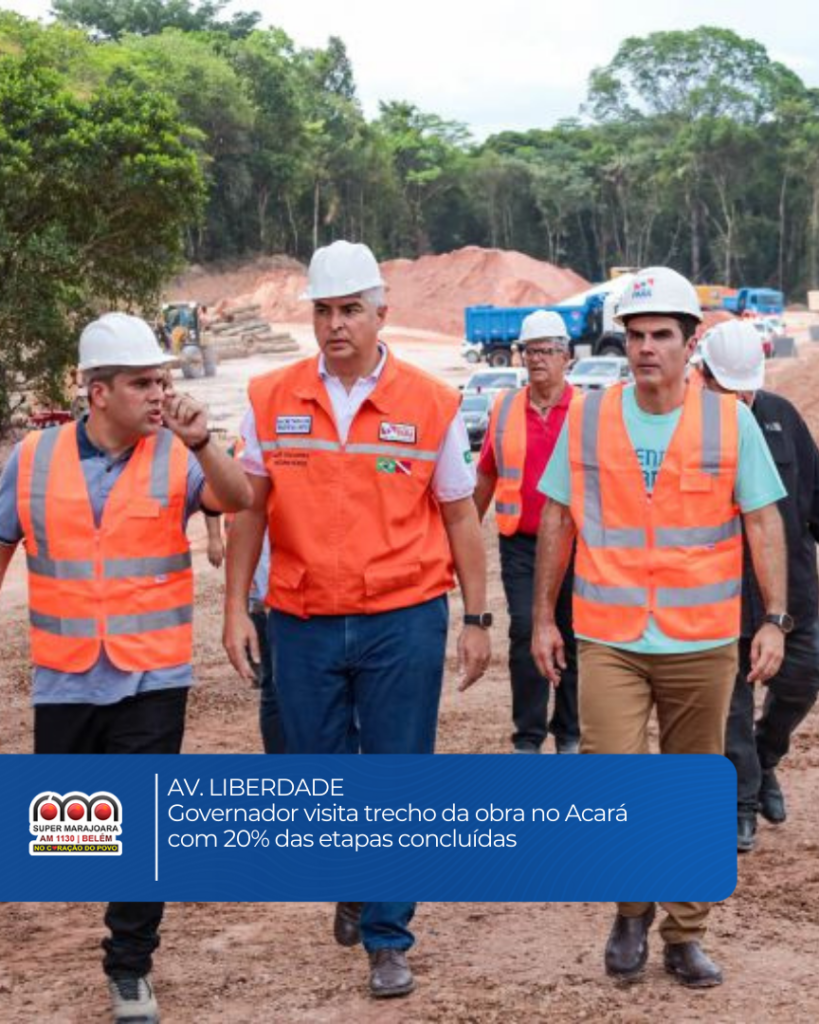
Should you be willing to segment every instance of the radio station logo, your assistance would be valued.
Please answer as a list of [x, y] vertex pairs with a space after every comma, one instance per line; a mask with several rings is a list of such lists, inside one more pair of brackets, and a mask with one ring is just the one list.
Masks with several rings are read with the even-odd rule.
[[71, 792], [65, 795], [48, 791], [39, 794], [30, 802], [29, 817], [29, 830], [36, 837], [28, 844], [31, 856], [55, 856], [64, 854], [121, 856], [122, 804], [112, 793], [98, 792], [90, 795], [80, 792]]

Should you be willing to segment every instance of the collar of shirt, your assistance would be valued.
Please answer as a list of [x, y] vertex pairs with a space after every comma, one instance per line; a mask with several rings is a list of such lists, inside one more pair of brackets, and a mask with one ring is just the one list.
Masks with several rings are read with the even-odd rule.
[[135, 449], [132, 447], [112, 458], [103, 450], [96, 447], [88, 435], [87, 428], [87, 414], [77, 421], [77, 438], [80, 461], [98, 458], [104, 459], [108, 465], [114, 465], [128, 460]]
[[[367, 376], [362, 378], [358, 378], [354, 387], [360, 383], [375, 383], [379, 380], [385, 365], [387, 354], [387, 350], [385, 345], [379, 341], [378, 346], [380, 357], [379, 361], [372, 373]], [[319, 376], [323, 381], [339, 379], [328, 371], [323, 351], [319, 356], [318, 369]]]

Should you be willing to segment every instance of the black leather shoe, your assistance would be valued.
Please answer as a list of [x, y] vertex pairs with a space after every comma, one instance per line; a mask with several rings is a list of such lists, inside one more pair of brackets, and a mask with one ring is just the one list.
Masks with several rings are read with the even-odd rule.
[[369, 956], [371, 968], [370, 985], [370, 992], [373, 997], [380, 998], [402, 996], [411, 992], [414, 987], [414, 979], [407, 961], [406, 953], [402, 950], [387, 948], [383, 948], [369, 952]]
[[579, 740], [573, 739], [556, 739], [556, 754], [579, 754]]
[[767, 821], [773, 824], [780, 824], [784, 822], [787, 816], [784, 796], [775, 773], [774, 769], [763, 770], [759, 796], [759, 811]]
[[738, 830], [737, 849], [739, 853], [745, 853], [750, 852], [755, 848], [756, 842], [756, 816], [746, 815], [738, 815]]
[[675, 976], [680, 983], [688, 987], [697, 988], [714, 987], [722, 984], [723, 980], [722, 972], [712, 960], [706, 955], [697, 941], [692, 941], [665, 945], [664, 964], [666, 972]]
[[653, 903], [647, 912], [638, 917], [625, 917], [618, 913], [615, 919], [605, 950], [605, 968], [608, 975], [623, 981], [635, 980], [644, 970], [648, 955], [648, 932], [655, 915], [655, 907]]
[[361, 940], [360, 919], [363, 902], [338, 902], [336, 906], [334, 925], [334, 937], [337, 943], [346, 947], [356, 946]]

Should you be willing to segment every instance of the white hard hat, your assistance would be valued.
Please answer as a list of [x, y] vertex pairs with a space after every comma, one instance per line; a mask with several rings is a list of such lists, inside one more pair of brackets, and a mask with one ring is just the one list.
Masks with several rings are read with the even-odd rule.
[[703, 336], [700, 347], [702, 359], [718, 383], [728, 391], [755, 391], [763, 386], [765, 374], [765, 357], [762, 338], [751, 322], [737, 319], [715, 325]]
[[377, 261], [369, 247], [361, 243], [355, 243], [339, 240], [328, 246], [317, 249], [313, 255], [308, 272], [308, 286], [301, 298], [314, 300], [358, 294], [370, 288], [383, 287], [385, 283], [381, 275]]
[[78, 370], [83, 371], [114, 366], [137, 367], [154, 367], [174, 361], [174, 357], [163, 352], [151, 327], [142, 318], [119, 312], [106, 314], [86, 326], [80, 337]]
[[687, 314], [702, 322], [702, 314], [699, 300], [696, 291], [691, 283], [675, 270], [667, 267], [650, 267], [639, 271], [621, 296], [614, 319], [621, 323], [626, 317], [640, 315], [674, 315]]
[[537, 310], [524, 318], [521, 327], [519, 342], [524, 345], [532, 340], [550, 339], [568, 341], [569, 337], [565, 322], [559, 314], [553, 311]]

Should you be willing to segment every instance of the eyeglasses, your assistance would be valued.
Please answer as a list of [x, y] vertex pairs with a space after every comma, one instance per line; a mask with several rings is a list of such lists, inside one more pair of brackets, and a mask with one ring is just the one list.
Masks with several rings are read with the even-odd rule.
[[533, 348], [528, 347], [523, 351], [526, 357], [533, 360], [551, 357], [557, 355], [565, 355], [567, 350], [563, 347]]

